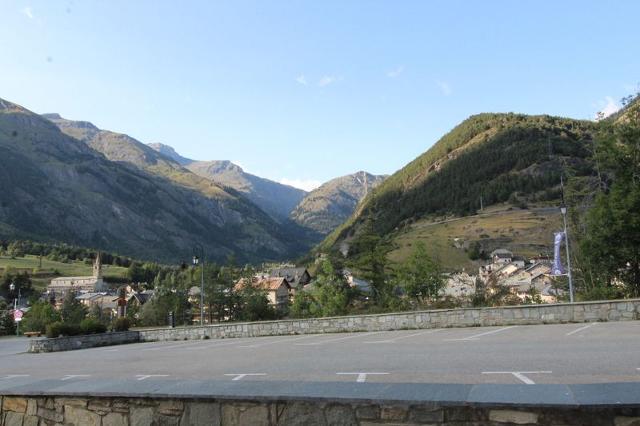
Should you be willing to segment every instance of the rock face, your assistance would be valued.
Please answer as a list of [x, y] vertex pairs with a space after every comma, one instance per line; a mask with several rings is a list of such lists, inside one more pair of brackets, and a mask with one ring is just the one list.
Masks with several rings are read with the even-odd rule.
[[387, 176], [375, 175], [362, 171], [353, 174], [340, 177], [327, 182], [309, 193], [295, 208], [291, 213], [291, 218], [297, 223], [325, 235], [332, 231], [346, 220], [355, 210], [357, 205], [371, 190], [379, 185]]
[[160, 143], [150, 143], [147, 145], [161, 154], [173, 160], [179, 164], [185, 166], [195, 161], [182, 156], [175, 151], [173, 147]]
[[280, 221], [287, 220], [289, 214], [307, 193], [303, 190], [286, 185], [253, 175], [244, 171], [241, 167], [229, 161], [193, 161], [187, 165], [187, 168], [198, 175], [211, 180], [226, 187], [230, 187], [240, 192], [274, 218]]
[[[0, 237], [55, 241], [103, 249], [141, 258], [177, 263], [190, 253], [195, 243], [201, 242], [210, 258], [223, 260], [231, 253], [246, 261], [289, 258], [303, 252], [307, 246], [289, 228], [285, 229], [244, 197], [197, 176], [166, 157], [127, 136], [101, 131], [89, 123], [59, 123], [54, 123], [17, 105], [0, 99], [0, 180], [3, 184], [0, 193]], [[111, 148], [118, 143], [127, 148], [125, 154]], [[102, 154], [92, 148], [91, 144], [104, 149]]]

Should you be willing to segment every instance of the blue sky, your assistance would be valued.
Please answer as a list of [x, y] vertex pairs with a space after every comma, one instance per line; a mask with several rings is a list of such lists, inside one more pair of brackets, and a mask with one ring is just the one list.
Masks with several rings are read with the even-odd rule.
[[91, 121], [102, 128], [127, 133], [143, 141], [171, 144], [180, 154], [197, 159], [230, 159], [254, 174], [306, 187], [362, 169], [375, 173], [392, 173], [420, 154], [469, 115], [486, 111], [540, 113], [591, 119], [599, 109], [613, 109], [621, 97], [636, 91], [640, 80], [640, 33], [637, 29], [640, 1], [565, 1], [227, 1], [21, 1], [0, 1], [0, 96], [37, 112], [58, 112], [66, 118]]

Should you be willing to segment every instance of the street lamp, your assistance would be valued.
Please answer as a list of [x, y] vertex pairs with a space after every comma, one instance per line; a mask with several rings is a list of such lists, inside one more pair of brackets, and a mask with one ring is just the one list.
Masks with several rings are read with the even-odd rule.
[[[19, 303], [19, 300], [21, 296], [21, 290], [22, 289], [18, 288], [18, 297], [14, 299], [14, 322], [15, 320], [15, 312]], [[9, 286], [10, 293], [14, 293], [16, 287], [15, 283], [11, 282]], [[16, 327], [16, 335], [19, 335], [19, 326], [20, 322], [16, 321], [17, 326]]]
[[565, 243], [567, 262], [567, 272], [569, 283], [569, 289], [570, 303], [574, 303], [574, 297], [572, 277], [571, 266], [570, 253], [569, 242], [569, 238], [567, 230], [566, 213], [567, 215], [567, 207], [563, 204], [560, 209], [563, 219]]
[[200, 263], [201, 258], [201, 281], [200, 304], [200, 326], [204, 325], [204, 266], [205, 262], [204, 257], [204, 249], [202, 245], [198, 244], [195, 246], [199, 249], [201, 256], [200, 258], [194, 254], [193, 259], [193, 265], [196, 266]]
[[[21, 296], [21, 289], [18, 289], [18, 297], [16, 298], [14, 298], [14, 310], [16, 310], [19, 303], [19, 300]], [[12, 282], [9, 286], [9, 289], [12, 294], [15, 291], [16, 287], [15, 283]]]

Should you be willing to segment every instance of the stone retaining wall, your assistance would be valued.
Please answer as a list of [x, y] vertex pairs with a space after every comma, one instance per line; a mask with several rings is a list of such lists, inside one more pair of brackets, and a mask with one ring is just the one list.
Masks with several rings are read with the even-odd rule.
[[60, 424], [90, 426], [209, 425], [213, 426], [268, 425], [344, 425], [363, 426], [386, 425], [453, 425], [472, 424], [476, 426], [537, 425], [575, 425], [628, 426], [640, 424], [640, 408], [602, 406], [578, 407], [536, 407], [516, 408], [512, 406], [490, 405], [441, 404], [430, 402], [416, 403], [354, 402], [335, 400], [292, 400], [264, 401], [236, 399], [137, 398], [59, 397], [1, 396], [0, 425], [7, 426], [50, 426]]
[[576, 322], [640, 320], [640, 299], [624, 300], [567, 304], [553, 304], [529, 305], [488, 308], [443, 309], [439, 310], [322, 318], [254, 322], [248, 323], [223, 323], [211, 325], [170, 328], [163, 328], [51, 339], [31, 339], [29, 352], [50, 352], [147, 341], [188, 340], [210, 338], [214, 339], [227, 338], [344, 332], [362, 332], [436, 328], [541, 324]]
[[115, 332], [87, 335], [67, 337], [30, 339], [28, 352], [32, 353], [45, 352], [53, 352], [79, 349], [83, 349], [101, 346], [107, 346], [131, 343], [136, 343], [140, 341], [140, 336], [138, 331], [128, 331], [126, 332]]
[[544, 324], [578, 322], [635, 320], [640, 318], [640, 299], [566, 304], [548, 304], [513, 306], [493, 308], [475, 308], [453, 309], [339, 317], [255, 322], [249, 323], [224, 323], [205, 326], [153, 329], [140, 331], [140, 341], [186, 340], [208, 338], [225, 338], [342, 332], [358, 332], [457, 327]]

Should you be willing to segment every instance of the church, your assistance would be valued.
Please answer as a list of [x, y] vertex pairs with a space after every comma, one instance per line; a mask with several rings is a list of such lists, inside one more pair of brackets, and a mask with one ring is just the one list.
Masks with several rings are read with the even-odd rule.
[[98, 292], [102, 292], [107, 291], [107, 286], [102, 277], [102, 268], [100, 256], [100, 253], [97, 253], [93, 266], [93, 276], [67, 277], [60, 277], [52, 279], [50, 284], [47, 287], [47, 291], [50, 295], [53, 294], [57, 298], [63, 297], [67, 292], [72, 291], [77, 293]]

